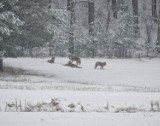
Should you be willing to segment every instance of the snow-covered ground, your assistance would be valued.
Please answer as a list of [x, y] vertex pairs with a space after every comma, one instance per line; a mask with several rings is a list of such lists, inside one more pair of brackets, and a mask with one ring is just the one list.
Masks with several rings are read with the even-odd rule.
[[[38, 73], [49, 77], [56, 76], [51, 80], [55, 79], [61, 82], [67, 82], [88, 85], [86, 84], [97, 85], [124, 86], [145, 87], [152, 87], [159, 88], [160, 90], [160, 81], [159, 77], [160, 73], [160, 61], [159, 59], [147, 60], [148, 59], [141, 60], [131, 59], [127, 60], [119, 59], [82, 59], [82, 69], [71, 68], [62, 66], [68, 62], [68, 58], [56, 58], [55, 64], [50, 64], [46, 62], [47, 60], [46, 58], [42, 59], [40, 58], [34, 59], [36, 58], [24, 58], [12, 59], [8, 58], [4, 60], [5, 64], [16, 67], [21, 68], [28, 70], [34, 70]], [[104, 70], [97, 69], [95, 70], [94, 68], [96, 60], [97, 61], [106, 61], [107, 65]]]
[[[0, 126], [9, 126], [14, 124], [16, 126], [24, 125], [35, 126], [48, 125], [46, 126], [54, 125], [83, 126], [110, 125], [115, 126], [120, 125], [139, 126], [143, 125], [148, 126], [159, 126], [160, 122], [159, 118], [160, 116], [160, 109], [159, 105], [160, 101], [160, 59], [154, 59], [150, 60], [146, 59], [137, 60], [139, 59], [82, 59], [81, 69], [63, 66], [68, 62], [68, 58], [56, 58], [55, 64], [50, 64], [46, 62], [49, 58], [5, 58], [4, 63], [6, 67], [11, 67], [15, 68], [19, 71], [14, 76], [11, 69], [9, 73], [0, 73], [0, 80]], [[107, 61], [107, 66], [103, 69], [94, 69], [95, 61]], [[26, 106], [27, 107], [34, 112], [24, 113]], [[54, 98], [55, 103], [51, 102]]]
[[138, 113], [134, 114], [122, 113], [115, 114], [109, 113], [65, 113], [59, 113], [55, 112], [57, 113], [0, 113], [0, 122], [1, 126], [159, 126], [160, 123], [159, 118], [160, 114], [158, 113]]

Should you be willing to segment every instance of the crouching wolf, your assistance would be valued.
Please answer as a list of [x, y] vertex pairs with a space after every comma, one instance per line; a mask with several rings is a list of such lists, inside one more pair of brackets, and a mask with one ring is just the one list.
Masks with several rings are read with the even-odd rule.
[[105, 66], [106, 66], [106, 62], [96, 62], [95, 65], [95, 70], [99, 65], [101, 69]]
[[54, 63], [55, 61], [55, 56], [54, 58], [53, 55], [51, 59], [46, 62], [50, 63]]
[[73, 64], [74, 60], [77, 64], [78, 65], [82, 64], [81, 63], [81, 59], [79, 57], [73, 56], [69, 56], [69, 58]]
[[75, 68], [83, 68], [76, 65], [71, 63], [73, 62], [70, 61], [66, 64], [64, 65], [67, 66]]

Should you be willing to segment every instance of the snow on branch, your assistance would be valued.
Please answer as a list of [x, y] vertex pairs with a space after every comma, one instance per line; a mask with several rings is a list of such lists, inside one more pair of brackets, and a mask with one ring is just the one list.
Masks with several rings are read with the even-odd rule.
[[12, 31], [13, 33], [13, 30], [11, 30], [6, 27], [0, 27], [0, 32], [3, 34], [10, 35]]
[[24, 25], [25, 22], [20, 20], [20, 19], [16, 17], [16, 15], [12, 12], [8, 11], [6, 12], [2, 12], [4, 13], [0, 14], [0, 18], [1, 20], [5, 20], [8, 21], [17, 26], [21, 26]]
[[4, 6], [1, 2], [0, 4], [0, 8], [3, 8]]

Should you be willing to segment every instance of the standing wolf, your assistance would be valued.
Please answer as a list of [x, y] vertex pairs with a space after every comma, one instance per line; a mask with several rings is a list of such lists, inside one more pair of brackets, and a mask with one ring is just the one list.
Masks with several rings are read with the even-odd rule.
[[69, 60], [70, 58], [71, 62], [76, 61], [77, 65], [80, 65], [81, 63], [81, 59], [79, 57], [73, 56], [69, 56]]
[[96, 62], [95, 65], [95, 70], [99, 65], [101, 68], [102, 69], [105, 65], [106, 67], [106, 62]]

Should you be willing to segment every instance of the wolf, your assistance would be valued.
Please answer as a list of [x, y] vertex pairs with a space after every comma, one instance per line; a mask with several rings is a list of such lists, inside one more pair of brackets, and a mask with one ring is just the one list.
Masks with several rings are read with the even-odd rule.
[[69, 56], [69, 58], [73, 64], [74, 60], [77, 64], [78, 65], [82, 64], [81, 63], [81, 59], [79, 57], [73, 56]]
[[55, 61], [55, 57], [53, 55], [51, 59], [46, 62], [50, 63], [54, 63]]
[[101, 68], [102, 70], [105, 65], [106, 67], [106, 62], [96, 62], [95, 65], [95, 70], [99, 65]]

